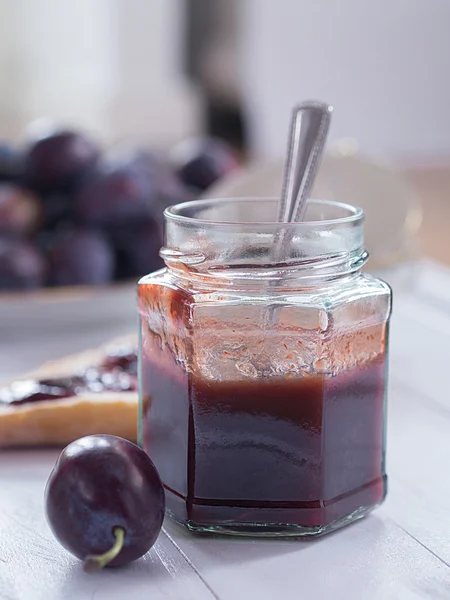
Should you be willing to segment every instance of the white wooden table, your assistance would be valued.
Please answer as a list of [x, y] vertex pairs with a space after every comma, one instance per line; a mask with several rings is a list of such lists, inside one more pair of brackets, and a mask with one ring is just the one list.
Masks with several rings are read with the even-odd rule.
[[[57, 456], [55, 451], [6, 451], [0, 454], [0, 600], [199, 600], [218, 599], [223, 600], [258, 599], [383, 600], [450, 599], [450, 271], [433, 263], [424, 263], [417, 267], [417, 280], [413, 286], [396, 290], [392, 325], [387, 459], [390, 489], [386, 503], [369, 517], [338, 532], [314, 541], [269, 541], [223, 538], [198, 538], [167, 521], [155, 547], [146, 556], [127, 568], [88, 575], [83, 573], [79, 562], [60, 547], [48, 530], [43, 511], [43, 493], [45, 482]], [[44, 359], [100, 341], [133, 326], [133, 291], [125, 289], [109, 295], [108, 309], [103, 298], [91, 300], [89, 311], [71, 304], [69, 324], [59, 302], [50, 312], [44, 300], [20, 323], [12, 317], [21, 309], [20, 301], [13, 307], [0, 301], [0, 376], [33, 367]], [[80, 330], [80, 314], [86, 326]], [[48, 332], [43, 339], [40, 330]]]

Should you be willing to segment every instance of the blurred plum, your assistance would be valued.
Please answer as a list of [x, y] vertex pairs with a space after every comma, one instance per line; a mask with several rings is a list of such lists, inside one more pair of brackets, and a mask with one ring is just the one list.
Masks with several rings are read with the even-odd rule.
[[40, 223], [42, 214], [42, 208], [39, 199], [31, 192], [14, 184], [6, 183], [0, 183], [0, 234], [26, 234], [36, 229]]
[[134, 241], [130, 240], [128, 255], [133, 274], [139, 277], [152, 272], [163, 267], [165, 262], [159, 257], [159, 252], [163, 243], [163, 238], [160, 229], [154, 226], [156, 224], [146, 223], [135, 232]]
[[73, 195], [70, 191], [65, 191], [55, 192], [40, 193], [40, 197], [42, 198], [43, 210], [43, 229], [52, 231], [58, 228], [61, 224], [70, 225], [75, 223], [75, 215]]
[[104, 236], [97, 232], [79, 229], [58, 232], [55, 236], [50, 253], [50, 282], [55, 285], [100, 285], [108, 283], [113, 278], [114, 268], [114, 257], [113, 252]]
[[169, 206], [195, 199], [197, 194], [196, 191], [187, 187], [175, 173], [167, 161], [161, 159], [157, 160], [148, 152], [147, 155], [141, 158], [143, 168], [146, 168], [147, 172], [154, 183], [155, 193], [152, 198], [152, 213], [155, 219], [162, 225], [164, 210]]
[[46, 264], [44, 259], [37, 249], [27, 242], [22, 240], [5, 237], [0, 238], [0, 290], [25, 290], [38, 288], [44, 285], [46, 274]]
[[29, 147], [24, 160], [25, 180], [36, 189], [48, 191], [66, 189], [74, 184], [80, 176], [95, 165], [100, 153], [99, 148], [96, 143], [83, 133], [67, 130], [63, 130], [50, 133], [34, 142]]
[[22, 156], [12, 145], [5, 141], [0, 140], [0, 182], [14, 182], [18, 180], [22, 173]]
[[162, 260], [159, 256], [159, 251], [163, 243], [162, 226], [154, 219], [150, 219], [135, 228], [120, 228], [114, 232], [114, 245], [116, 253], [116, 278], [120, 279], [137, 278], [161, 268], [164, 264]]
[[146, 197], [150, 215], [162, 224], [163, 220], [163, 213], [166, 207], [173, 204], [193, 199], [194, 195], [192, 191], [187, 188], [175, 174], [168, 161], [162, 154], [150, 149], [128, 147], [117, 150], [112, 155], [112, 163], [116, 168], [125, 169], [136, 174], [136, 176], [142, 178], [146, 189]]
[[218, 180], [232, 172], [238, 167], [238, 163], [233, 153], [228, 145], [221, 140], [213, 138], [193, 138], [181, 142], [174, 147], [171, 154], [172, 163], [175, 172], [184, 184], [189, 187], [203, 192]]
[[149, 197], [151, 192], [146, 175], [139, 170], [128, 165], [107, 166], [93, 174], [82, 185], [75, 196], [75, 210], [79, 219], [86, 224], [104, 227], [138, 223], [150, 214]]

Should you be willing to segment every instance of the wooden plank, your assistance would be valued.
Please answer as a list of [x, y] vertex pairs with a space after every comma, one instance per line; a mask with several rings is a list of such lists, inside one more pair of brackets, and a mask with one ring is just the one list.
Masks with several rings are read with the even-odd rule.
[[168, 537], [162, 534], [152, 550], [142, 559], [125, 568], [89, 575], [82, 571], [80, 562], [64, 550], [53, 537], [45, 521], [43, 499], [45, 482], [58, 454], [52, 451], [25, 452], [1, 452], [0, 457], [0, 599], [11, 600], [79, 600], [83, 598], [94, 598], [98, 600], [182, 600], [209, 600], [217, 598], [208, 588], [185, 558], [177, 549]]
[[431, 305], [440, 307], [450, 315], [450, 269], [443, 265], [429, 261], [425, 261], [419, 265], [417, 272], [418, 276], [414, 283], [412, 290], [413, 296], [426, 302]]
[[317, 540], [303, 541], [198, 538], [185, 532], [175, 524], [167, 524], [167, 532], [188, 556], [201, 575], [223, 600], [234, 600], [256, 598], [260, 600], [312, 598], [319, 600], [346, 600], [350, 598], [369, 600], [422, 600], [426, 598], [446, 599], [450, 597], [450, 569], [400, 528], [380, 509], [377, 513], [345, 529]]
[[427, 269], [423, 269], [412, 294], [400, 294], [394, 305], [391, 334], [390, 371], [390, 388], [389, 393], [387, 463], [390, 490], [384, 509], [400, 526], [448, 564], [450, 564], [450, 514], [448, 510], [450, 502], [450, 478], [449, 474], [450, 450], [450, 396], [448, 392], [448, 382], [450, 331], [450, 270], [437, 266], [431, 266]]
[[[195, 567], [222, 598], [239, 598], [239, 590], [245, 590], [261, 599], [273, 598], [282, 590], [283, 598], [298, 598], [300, 594], [316, 598], [360, 598], [369, 599], [450, 598], [450, 513], [448, 509], [450, 498], [450, 479], [448, 475], [448, 464], [450, 459], [449, 412], [439, 403], [404, 385], [401, 381], [410, 381], [409, 370], [401, 371], [400, 382], [393, 374], [389, 394], [388, 447], [387, 462], [390, 481], [390, 490], [386, 504], [365, 520], [326, 538], [307, 542], [235, 540], [221, 539], [215, 544], [213, 540], [194, 538], [174, 525], [168, 525], [168, 531], [192, 561]], [[414, 346], [407, 344], [410, 354], [416, 351]]]
[[[79, 562], [64, 551], [53, 538], [45, 522], [43, 510], [43, 492], [45, 481], [56, 457], [56, 452], [4, 452], [0, 454], [0, 600], [69, 600], [81, 598], [138, 600], [146, 598], [235, 600], [257, 597], [262, 600], [281, 596], [285, 599], [306, 597], [338, 600], [352, 598], [398, 600], [433, 598], [450, 599], [450, 520], [449, 435], [450, 402], [447, 380], [450, 334], [450, 282], [449, 271], [431, 267], [423, 272], [411, 293], [399, 292], [395, 299], [392, 331], [387, 463], [390, 480], [390, 492], [385, 506], [363, 521], [337, 533], [318, 540], [301, 542], [199, 538], [170, 523], [149, 555], [129, 568], [88, 576], [81, 571]], [[21, 327], [16, 328], [25, 307], [8, 308], [8, 318], [2, 320], [0, 342], [1, 368], [26, 370], [46, 359], [100, 342], [134, 326], [134, 309], [128, 292], [102, 321], [100, 302], [93, 307], [82, 303], [69, 307], [70, 320], [61, 305], [53, 311], [47, 306], [30, 312]], [[7, 314], [0, 305], [0, 320]]]
[[419, 392], [398, 382], [392, 381], [389, 405], [387, 456], [387, 469], [389, 477], [389, 494], [384, 508], [390, 517], [416, 539], [450, 566], [450, 478], [449, 474], [450, 452], [450, 412], [442, 408], [439, 403], [433, 403]]
[[410, 297], [399, 299], [394, 306], [394, 313], [392, 319], [390, 353], [390, 376], [429, 397], [431, 402], [437, 402], [450, 410], [450, 395], [447, 391], [448, 387], [450, 347], [450, 314], [445, 313], [422, 301]]

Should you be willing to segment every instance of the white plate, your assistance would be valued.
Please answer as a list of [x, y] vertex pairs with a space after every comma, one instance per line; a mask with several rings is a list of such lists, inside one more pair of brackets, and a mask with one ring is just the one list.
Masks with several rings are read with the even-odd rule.
[[137, 331], [136, 286], [127, 284], [102, 288], [65, 288], [54, 290], [45, 290], [30, 294], [4, 294], [0, 296], [0, 380], [16, 376], [36, 367], [46, 360], [53, 359], [97, 345], [117, 336]]

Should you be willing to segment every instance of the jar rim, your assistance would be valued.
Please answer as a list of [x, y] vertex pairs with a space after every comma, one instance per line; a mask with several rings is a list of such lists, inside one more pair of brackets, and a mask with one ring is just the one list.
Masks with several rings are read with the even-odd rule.
[[[280, 223], [267, 221], [232, 221], [205, 219], [182, 214], [182, 211], [212, 207], [217, 202], [228, 204], [249, 202], [253, 203], [270, 201], [274, 203], [278, 202], [278, 198], [274, 197], [236, 197], [234, 198], [207, 198], [194, 200], [180, 203], [167, 207], [164, 212], [165, 218], [177, 222], [187, 224], [198, 224], [204, 226], [211, 226], [230, 227], [243, 226], [255, 228], [258, 227], [264, 228], [266, 231], [272, 227], [277, 230], [280, 226]], [[364, 210], [360, 207], [351, 205], [340, 201], [317, 199], [309, 199], [307, 204], [313, 204], [326, 207], [342, 209], [347, 211], [347, 215], [330, 219], [304, 221], [283, 223], [283, 228], [289, 229], [291, 228], [312, 230], [311, 229], [320, 229], [332, 226], [349, 224], [363, 220], [364, 216]]]

